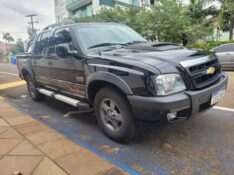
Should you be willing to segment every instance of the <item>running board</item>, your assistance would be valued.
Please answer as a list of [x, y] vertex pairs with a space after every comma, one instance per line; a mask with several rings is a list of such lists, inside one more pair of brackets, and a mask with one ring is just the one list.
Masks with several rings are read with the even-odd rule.
[[37, 88], [37, 89], [40, 93], [53, 98], [63, 102], [71, 105], [80, 109], [81, 110], [86, 110], [90, 109], [90, 107], [88, 103], [82, 102], [78, 100], [59, 94], [56, 94], [55, 92], [40, 88]]

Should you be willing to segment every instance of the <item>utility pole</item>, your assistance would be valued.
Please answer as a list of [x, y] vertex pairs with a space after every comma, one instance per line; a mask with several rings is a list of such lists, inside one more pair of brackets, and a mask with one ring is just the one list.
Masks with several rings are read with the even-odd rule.
[[34, 17], [38, 15], [36, 14], [32, 14], [25, 16], [30, 18], [30, 22], [27, 24], [31, 25], [32, 31], [33, 34], [34, 32], [34, 24], [36, 23], [40, 23], [38, 21], [34, 21]]

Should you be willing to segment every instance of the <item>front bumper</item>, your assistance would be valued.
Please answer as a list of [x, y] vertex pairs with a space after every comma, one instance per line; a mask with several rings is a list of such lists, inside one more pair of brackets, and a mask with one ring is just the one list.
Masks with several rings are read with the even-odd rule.
[[196, 91], [186, 91], [179, 93], [163, 97], [147, 97], [131, 95], [127, 96], [132, 107], [132, 112], [133, 110], [134, 116], [138, 119], [148, 121], [155, 121], [159, 120], [163, 117], [165, 117], [167, 113], [177, 112], [178, 117], [184, 117], [189, 118], [196, 115], [201, 112], [206, 110], [212, 107], [210, 104], [212, 93], [224, 88], [226, 89], [228, 81], [228, 78], [226, 74], [223, 74], [222, 78], [215, 84], [209, 87], [202, 90]]

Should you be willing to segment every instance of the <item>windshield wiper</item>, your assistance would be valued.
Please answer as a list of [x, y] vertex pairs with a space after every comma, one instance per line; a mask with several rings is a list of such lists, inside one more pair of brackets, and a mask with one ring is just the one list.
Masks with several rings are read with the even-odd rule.
[[105, 47], [119, 45], [124, 46], [127, 44], [115, 43], [100, 43], [102, 44], [97, 44], [89, 47], [88, 49], [96, 48], [101, 47]]
[[141, 43], [146, 43], [146, 41], [132, 41], [124, 44], [127, 45], [131, 45]]

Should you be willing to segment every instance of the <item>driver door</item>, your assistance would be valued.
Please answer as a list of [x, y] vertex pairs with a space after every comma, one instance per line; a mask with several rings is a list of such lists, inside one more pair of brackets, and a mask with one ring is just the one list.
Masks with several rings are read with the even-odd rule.
[[79, 59], [77, 55], [70, 54], [62, 57], [57, 54], [56, 51], [56, 47], [60, 46], [65, 45], [69, 46], [69, 51], [76, 51], [76, 49], [72, 40], [71, 34], [68, 27], [67, 27], [56, 29], [49, 43], [48, 55], [50, 67], [50, 79], [52, 88], [58, 89], [57, 90], [67, 94], [77, 96], [83, 98], [85, 97], [85, 83], [84, 64], [82, 59]]

